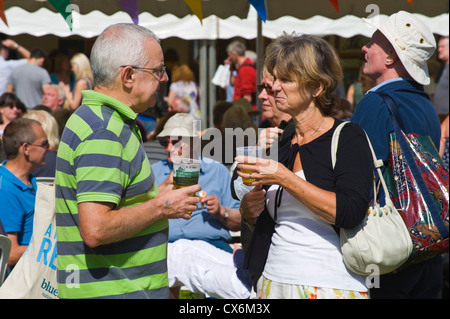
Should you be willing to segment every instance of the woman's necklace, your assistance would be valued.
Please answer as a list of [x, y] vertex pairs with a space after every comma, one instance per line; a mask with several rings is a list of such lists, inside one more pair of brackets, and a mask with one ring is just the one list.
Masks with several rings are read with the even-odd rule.
[[[325, 118], [324, 116], [320, 124], [312, 133], [308, 133], [304, 135], [303, 136], [302, 143], [307, 139], [305, 138], [312, 136], [317, 133], [322, 126], [325, 120]], [[301, 145], [299, 141], [298, 142], [298, 138], [296, 134], [297, 143], [300, 145]]]

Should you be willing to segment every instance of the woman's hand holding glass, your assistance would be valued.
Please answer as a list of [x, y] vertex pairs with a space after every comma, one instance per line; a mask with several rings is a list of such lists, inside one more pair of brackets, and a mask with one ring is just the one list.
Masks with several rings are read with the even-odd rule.
[[[270, 159], [258, 158], [249, 158], [242, 156], [237, 156], [234, 161], [238, 162], [237, 169], [238, 169], [237, 173], [244, 179], [255, 180], [249, 185], [253, 186], [260, 185], [271, 185], [275, 184], [282, 185], [283, 183], [283, 177], [287, 173], [292, 173], [285, 166], [278, 162]], [[247, 164], [243, 161], [247, 160], [252, 164]]]
[[257, 185], [256, 187], [246, 194], [244, 196], [241, 201], [239, 209], [241, 215], [246, 223], [253, 229], [254, 225], [255, 225], [256, 219], [263, 211], [265, 206], [265, 198], [266, 190], [262, 189], [262, 185]]

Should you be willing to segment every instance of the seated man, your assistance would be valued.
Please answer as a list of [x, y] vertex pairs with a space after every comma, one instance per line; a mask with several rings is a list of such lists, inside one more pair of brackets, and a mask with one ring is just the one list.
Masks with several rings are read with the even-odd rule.
[[[233, 262], [232, 249], [229, 244], [231, 237], [229, 231], [235, 231], [240, 230], [241, 218], [238, 208], [240, 202], [232, 198], [230, 187], [231, 176], [228, 169], [222, 164], [211, 159], [201, 158], [201, 168], [198, 182], [206, 193], [206, 197], [201, 200], [202, 207], [192, 212], [192, 217], [188, 220], [177, 219], [169, 221], [169, 247], [168, 258], [170, 286], [184, 285], [196, 290], [217, 298], [233, 298], [229, 295], [224, 295], [219, 292], [208, 290], [206, 286], [214, 290], [214, 286], [222, 291], [235, 292], [234, 298], [249, 298], [250, 292], [241, 281], [237, 270]], [[200, 142], [200, 136], [194, 128], [194, 120], [191, 115], [184, 113], [178, 113], [171, 117], [166, 123], [162, 132], [157, 136], [164, 148], [168, 158], [152, 165], [152, 170], [155, 174], [156, 181], [161, 192], [165, 187], [173, 183], [172, 159], [176, 157], [192, 157]], [[176, 253], [171, 250], [181, 246], [182, 242], [184, 247], [190, 246], [197, 257], [192, 259], [198, 269], [216, 270], [213, 276], [202, 276], [193, 284], [194, 278], [192, 277], [180, 282], [183, 265], [188, 262], [192, 265], [187, 256], [189, 252], [178, 248]], [[224, 276], [223, 265], [233, 272], [232, 278]], [[192, 271], [193, 276], [201, 271]], [[215, 285], [209, 285], [211, 281], [215, 281]], [[177, 241], [182, 239], [183, 239], [179, 246]], [[219, 257], [214, 258], [207, 258], [214, 255]], [[170, 267], [176, 263], [179, 267]], [[226, 260], [219, 256], [227, 256]], [[171, 256], [178, 257], [171, 260]], [[181, 273], [174, 273], [177, 269]], [[236, 285], [242, 289], [235, 289]], [[203, 257], [197, 253], [202, 252]], [[191, 283], [185, 282], [192, 279]], [[180, 250], [184, 254], [179, 254]], [[175, 241], [176, 246], [172, 245]]]
[[45, 165], [45, 155], [49, 148], [47, 137], [39, 122], [35, 120], [23, 118], [19, 118], [11, 122], [5, 129], [3, 137], [3, 142], [6, 158], [0, 167], [0, 219], [7, 234], [11, 241], [11, 251], [8, 266], [14, 266], [28, 247], [32, 233], [36, 192], [37, 188], [36, 179], [31, 173], [34, 169]]
[[65, 93], [63, 89], [58, 85], [54, 84], [49, 84], [47, 88], [45, 90], [43, 95], [41, 104], [44, 105], [48, 107], [53, 111], [63, 108], [63, 106], [65, 102]]

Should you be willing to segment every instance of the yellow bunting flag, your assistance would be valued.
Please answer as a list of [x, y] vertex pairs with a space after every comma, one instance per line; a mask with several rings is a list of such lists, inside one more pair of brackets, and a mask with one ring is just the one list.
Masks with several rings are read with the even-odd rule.
[[184, 1], [188, 6], [193, 14], [197, 16], [199, 19], [202, 24], [203, 15], [203, 12], [201, 2], [201, 0], [184, 0]]

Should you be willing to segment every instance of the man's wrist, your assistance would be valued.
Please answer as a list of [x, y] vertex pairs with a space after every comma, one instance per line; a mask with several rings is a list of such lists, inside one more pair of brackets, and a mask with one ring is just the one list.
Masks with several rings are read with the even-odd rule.
[[221, 206], [223, 207], [223, 216], [221, 213], [221, 221], [223, 222], [227, 220], [229, 216], [229, 212], [227, 208], [225, 206]]

